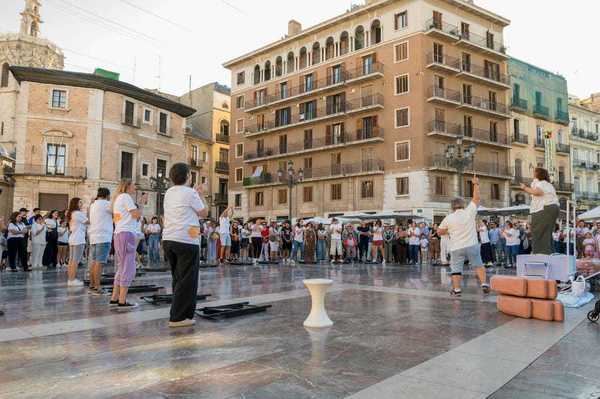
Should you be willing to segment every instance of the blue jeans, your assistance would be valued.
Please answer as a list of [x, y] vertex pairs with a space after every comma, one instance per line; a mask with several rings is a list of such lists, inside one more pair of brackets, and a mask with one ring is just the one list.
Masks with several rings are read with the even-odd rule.
[[[295, 239], [292, 243], [292, 251], [290, 257], [293, 260], [298, 261], [303, 259], [304, 244], [303, 242], [295, 241]], [[300, 257], [297, 257], [297, 253], [299, 253]]]
[[501, 243], [495, 243], [497, 244], [492, 244], [492, 249], [494, 256], [495, 262], [498, 264], [504, 263], [505, 259], [505, 255], [503, 247]]
[[419, 259], [419, 250], [420, 246], [418, 245], [409, 245], [409, 260], [414, 263], [417, 263]]
[[508, 256], [508, 264], [512, 266], [516, 266], [516, 260], [518, 253], [519, 255], [519, 250], [520, 246], [518, 245], [510, 245], [505, 248], [507, 248]]
[[149, 253], [149, 257], [150, 261], [156, 263], [160, 262], [160, 235], [158, 234], [150, 234], [149, 238], [148, 239]]
[[327, 260], [327, 241], [325, 240], [318, 240], [317, 242], [317, 246], [316, 250], [317, 254], [317, 261], [320, 261]]
[[217, 244], [216, 240], [209, 239], [208, 243], [207, 256], [207, 261], [212, 262], [216, 260], [217, 258]]

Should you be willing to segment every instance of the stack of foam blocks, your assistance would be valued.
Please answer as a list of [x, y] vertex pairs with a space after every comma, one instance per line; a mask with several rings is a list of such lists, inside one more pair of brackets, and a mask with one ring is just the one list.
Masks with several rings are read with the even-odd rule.
[[527, 319], [532, 318], [547, 321], [564, 321], [564, 308], [562, 303], [556, 300], [557, 294], [557, 285], [555, 281], [541, 279], [512, 276], [494, 276], [491, 280], [491, 289], [498, 294], [497, 301], [497, 306], [498, 310], [506, 314]]

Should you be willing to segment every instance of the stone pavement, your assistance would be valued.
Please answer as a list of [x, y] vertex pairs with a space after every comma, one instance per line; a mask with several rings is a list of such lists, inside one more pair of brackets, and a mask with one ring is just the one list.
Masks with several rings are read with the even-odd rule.
[[[138, 301], [141, 308], [125, 314], [108, 309], [108, 297], [90, 296], [85, 289], [67, 289], [65, 272], [0, 273], [0, 306], [7, 314], [0, 319], [0, 398], [290, 398], [582, 398], [600, 398], [600, 326], [586, 322], [587, 308], [568, 312], [565, 324], [517, 319], [498, 313], [495, 307], [495, 297], [481, 295], [473, 275], [467, 274], [462, 299], [448, 298], [448, 275], [443, 268], [424, 266], [373, 265], [271, 266], [203, 268], [200, 278], [200, 293], [211, 293], [210, 304], [244, 300], [274, 305], [267, 312], [217, 323], [199, 320], [195, 327], [174, 330], [167, 327], [168, 305], [158, 307]], [[334, 326], [323, 330], [307, 330], [301, 325], [309, 310], [310, 300], [302, 282], [304, 278], [330, 278], [335, 282], [325, 301]], [[170, 286], [170, 273], [148, 273], [135, 281]], [[490, 274], [503, 272], [490, 269]]]

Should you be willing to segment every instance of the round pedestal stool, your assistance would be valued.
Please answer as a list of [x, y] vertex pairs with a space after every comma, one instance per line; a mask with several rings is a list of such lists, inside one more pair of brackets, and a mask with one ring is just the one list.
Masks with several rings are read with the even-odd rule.
[[329, 318], [326, 311], [324, 301], [326, 292], [333, 282], [332, 280], [326, 279], [311, 279], [302, 281], [308, 289], [311, 296], [311, 310], [309, 315], [303, 324], [306, 327], [319, 328], [332, 326], [333, 322]]

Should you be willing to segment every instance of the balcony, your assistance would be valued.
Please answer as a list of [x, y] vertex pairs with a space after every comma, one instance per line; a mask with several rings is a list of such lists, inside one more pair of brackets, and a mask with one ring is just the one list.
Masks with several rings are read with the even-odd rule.
[[213, 201], [214, 205], [227, 205], [228, 203], [228, 194], [226, 193], [215, 193], [213, 196]]
[[445, 54], [428, 53], [426, 57], [426, 67], [439, 72], [445, 72], [455, 74], [460, 72], [460, 60], [457, 58], [449, 56]]
[[202, 168], [204, 163], [205, 162], [201, 160], [193, 157], [188, 160], [190, 166], [194, 168]]
[[230, 138], [228, 134], [224, 134], [221, 133], [217, 134], [216, 133], [216, 138], [215, 138], [217, 143], [225, 144], [229, 144]]
[[548, 119], [550, 115], [549, 108], [544, 106], [540, 104], [535, 104], [533, 109], [533, 113], [534, 115], [544, 119]]
[[600, 195], [599, 193], [589, 192], [581, 192], [575, 191], [575, 196], [576, 200], [592, 201], [596, 201], [600, 200]]
[[352, 70], [346, 70], [336, 74], [335, 73], [325, 78], [310, 82], [308, 85], [304, 83], [297, 86], [286, 88], [283, 92], [279, 87], [275, 94], [262, 96], [258, 98], [246, 101], [245, 111], [250, 113], [262, 110], [268, 107], [279, 105], [313, 95], [331, 89], [340, 87], [344, 85], [374, 78], [383, 77], [384, 65], [377, 62], [372, 64], [365, 64]]
[[568, 183], [559, 181], [554, 183], [555, 190], [558, 192], [565, 193], [570, 193], [574, 191], [574, 186], [572, 183]]
[[556, 110], [555, 117], [556, 120], [565, 124], [568, 124], [570, 120], [569, 117], [569, 113], [565, 111], [560, 110]]
[[491, 70], [475, 64], [471, 64], [467, 67], [462, 64], [462, 69], [458, 76], [460, 76], [468, 80], [486, 84], [501, 89], [511, 89], [510, 81], [508, 76], [500, 73], [496, 74]]
[[264, 148], [254, 152], [249, 152], [244, 155], [244, 162], [251, 162], [262, 161], [266, 159], [272, 159], [307, 153], [311, 152], [315, 152], [365, 143], [383, 142], [384, 138], [384, 129], [379, 127], [365, 129], [357, 129], [354, 135], [349, 132], [345, 132], [338, 136], [333, 135], [329, 136], [314, 138], [309, 141], [300, 141], [289, 143], [284, 147], [279, 146]]
[[[335, 164], [330, 166], [307, 169], [303, 169], [304, 182], [342, 178], [342, 177], [366, 175], [379, 174], [383, 174], [384, 170], [384, 165], [383, 160], [377, 160], [373, 159], [360, 162], [344, 164]], [[280, 180], [269, 173], [264, 173], [258, 177], [251, 177], [245, 178], [243, 183], [245, 187], [272, 185], [279, 185], [286, 184], [285, 179]]]
[[511, 104], [511, 108], [518, 111], [527, 112], [528, 108], [528, 104], [527, 100], [513, 96], [512, 99]]
[[251, 136], [273, 132], [318, 122], [346, 115], [383, 108], [384, 98], [380, 93], [374, 95], [359, 97], [355, 99], [327, 106], [317, 107], [313, 112], [293, 115], [286, 124], [280, 121], [278, 125], [273, 121], [268, 121], [248, 127], [246, 131], [246, 136]]
[[512, 141], [513, 145], [522, 145], [527, 146], [528, 144], [528, 136], [520, 133], [517, 134], [516, 134], [512, 137]]
[[452, 106], [461, 106], [461, 97], [460, 92], [450, 89], [433, 86], [429, 88], [427, 101], [441, 103]]
[[575, 168], [588, 170], [595, 171], [600, 170], [600, 163], [596, 162], [578, 159], [574, 159], [573, 162], [573, 167]]
[[520, 174], [515, 174], [515, 175], [511, 182], [511, 186], [518, 187], [522, 184], [524, 184], [528, 186], [530, 186], [534, 178], [530, 177], [524, 176]]
[[444, 121], [434, 120], [429, 122], [428, 127], [428, 135], [437, 135], [455, 138], [462, 136], [464, 141], [476, 142], [482, 144], [495, 145], [507, 148], [510, 148], [507, 135], [503, 133], [494, 133], [484, 129], [472, 128], [465, 128], [463, 125], [451, 123]]
[[480, 112], [480, 113], [504, 119], [510, 119], [510, 113], [507, 108], [505, 104], [474, 96], [467, 97], [463, 95], [461, 107], [471, 109], [469, 110]]
[[506, 52], [506, 47], [502, 43], [492, 40], [487, 37], [483, 36], [470, 32], [468, 33], [461, 33], [457, 44], [471, 49], [476, 50], [482, 51], [488, 55], [497, 57], [503, 59], [507, 59], [509, 58]]
[[572, 137], [577, 137], [581, 139], [587, 140], [596, 141], [599, 139], [599, 133], [587, 132], [583, 129], [579, 129], [575, 127], [574, 126], [571, 130]]
[[60, 167], [56, 167], [44, 165], [26, 164], [16, 164], [14, 170], [9, 170], [5, 171], [5, 175], [20, 176], [42, 176], [56, 178], [87, 179], [87, 169], [84, 167], [72, 167], [66, 166]]
[[425, 34], [436, 38], [449, 40], [454, 42], [460, 39], [459, 35], [459, 31], [458, 27], [432, 18], [426, 21], [424, 28]]
[[534, 148], [542, 150], [545, 150], [546, 144], [545, 146], [545, 141], [536, 138], [535, 142], [534, 143]]
[[222, 174], [229, 174], [229, 163], [224, 161], [218, 161], [216, 162], [215, 163], [215, 172]]
[[462, 129], [461, 125], [439, 120], [431, 120], [428, 125], [428, 136], [436, 135], [447, 136], [445, 137], [455, 138], [462, 135]]
[[556, 150], [558, 153], [569, 154], [570, 154], [570, 145], [561, 143], [557, 143], [556, 146]]
[[[508, 165], [485, 162], [475, 160], [471, 165], [465, 167], [465, 173], [475, 173], [478, 175], [506, 179], [514, 179]], [[456, 167], [443, 155], [433, 155], [428, 160], [427, 167], [431, 170], [436, 170], [452, 172], [457, 172]], [[477, 159], [477, 154], [475, 156]]]

